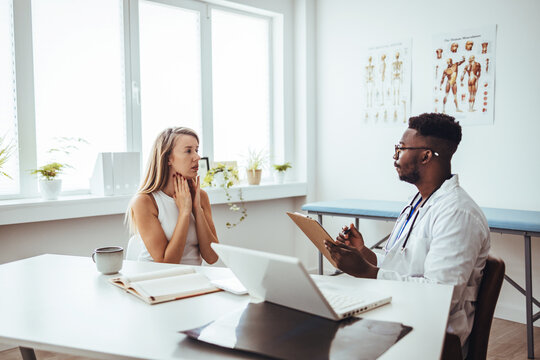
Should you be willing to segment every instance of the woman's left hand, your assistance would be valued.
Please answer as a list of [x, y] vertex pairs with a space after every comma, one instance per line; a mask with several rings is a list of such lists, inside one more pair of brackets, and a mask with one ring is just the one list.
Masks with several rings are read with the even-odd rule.
[[192, 196], [193, 204], [193, 210], [202, 208], [201, 201], [200, 192], [201, 194], [200, 185], [200, 178], [198, 175], [196, 178], [189, 180], [189, 183]]

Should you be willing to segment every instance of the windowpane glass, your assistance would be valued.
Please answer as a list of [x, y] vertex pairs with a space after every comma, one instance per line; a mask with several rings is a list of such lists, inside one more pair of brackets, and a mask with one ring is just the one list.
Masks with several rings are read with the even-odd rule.
[[213, 96], [214, 156], [215, 160], [238, 160], [243, 163], [249, 149], [269, 151], [270, 132], [269, 69], [269, 20], [218, 10], [212, 10]]
[[[13, 194], [19, 192], [19, 175], [17, 141], [15, 77], [13, 25], [13, 17], [12, 0], [0, 0], [0, 80], [0, 118], [0, 138], [4, 139], [2, 144], [0, 144], [0, 151], [8, 145], [11, 145], [12, 151], [6, 163], [0, 165], [0, 194]], [[11, 178], [5, 176], [1, 173], [7, 173]], [[4, 157], [0, 153], [0, 161]]]
[[[125, 151], [125, 110], [122, 0], [32, 0], [36, 119], [37, 157], [39, 167], [53, 160], [73, 166], [63, 174], [63, 190], [89, 189], [88, 180], [92, 173], [97, 153], [109, 151]], [[48, 153], [49, 149], [64, 147], [75, 143], [79, 150], [71, 150], [69, 155], [60, 152]], [[65, 138], [83, 139], [87, 142], [65, 142]]]
[[184, 126], [192, 128], [201, 135], [201, 72], [200, 17], [199, 12], [146, 1], [139, 1], [139, 19], [141, 88], [141, 107], [143, 160], [145, 164], [149, 152], [157, 134], [165, 128], [173, 126]]

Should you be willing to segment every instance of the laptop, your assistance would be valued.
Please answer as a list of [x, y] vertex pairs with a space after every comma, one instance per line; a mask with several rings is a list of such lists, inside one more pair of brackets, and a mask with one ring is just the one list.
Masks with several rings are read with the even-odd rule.
[[350, 289], [351, 291], [338, 286], [329, 286], [327, 281], [321, 283], [319, 287], [308, 273], [298, 258], [220, 244], [212, 243], [211, 245], [223, 262], [227, 265], [249, 292], [251, 296], [273, 303], [315, 315], [332, 320], [340, 320], [364, 312], [391, 302], [391, 296], [371, 293], [358, 293], [357, 289]]

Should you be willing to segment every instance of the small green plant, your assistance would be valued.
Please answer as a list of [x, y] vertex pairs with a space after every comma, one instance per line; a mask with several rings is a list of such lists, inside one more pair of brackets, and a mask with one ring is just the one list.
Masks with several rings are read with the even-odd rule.
[[[56, 137], [55, 140], [58, 145], [57, 147], [52, 148], [47, 151], [48, 154], [59, 154], [59, 157], [64, 157], [71, 154], [75, 150], [79, 150], [78, 144], [89, 144], [86, 140], [82, 138], [62, 137]], [[64, 163], [60, 163], [56, 161], [51, 161], [46, 164], [36, 169], [31, 169], [30, 172], [32, 174], [38, 174], [43, 179], [49, 181], [53, 180], [67, 168], [72, 168], [69, 164]]]
[[52, 162], [52, 163], [47, 164], [37, 169], [31, 170], [31, 174], [39, 174], [40, 176], [48, 181], [54, 180], [63, 170], [65, 168], [70, 166], [66, 164], [61, 164], [56, 162]]
[[12, 153], [14, 149], [14, 145], [10, 142], [4, 145], [5, 139], [5, 137], [0, 137], [0, 176], [4, 176], [11, 179], [11, 176], [10, 176], [5, 172], [1, 169], [4, 167]]
[[205, 176], [201, 185], [203, 187], [214, 186], [218, 186], [224, 189], [227, 200], [227, 205], [229, 206], [229, 210], [236, 212], [240, 211], [241, 213], [238, 221], [234, 223], [228, 222], [226, 224], [227, 229], [235, 227], [247, 217], [247, 210], [245, 206], [241, 187], [238, 190], [238, 194], [240, 202], [240, 207], [232, 202], [232, 196], [230, 193], [229, 188], [231, 187], [239, 180], [237, 167], [233, 166], [227, 166], [222, 163], [218, 163], [216, 166], [209, 169]]
[[[222, 163], [218, 163], [217, 165], [209, 169], [204, 178], [202, 184], [203, 187], [208, 186], [223, 186], [224, 188], [228, 188], [234, 185], [235, 182], [239, 180], [238, 174], [238, 170], [233, 166], [227, 166]], [[218, 182], [218, 178], [219, 178], [223, 180]], [[223, 185], [221, 184], [223, 181]]]
[[290, 162], [287, 162], [283, 164], [274, 164], [272, 165], [275, 170], [279, 172], [285, 172], [287, 169], [292, 168], [292, 164], [291, 166]]
[[253, 171], [261, 169], [267, 158], [266, 154], [267, 153], [263, 150], [258, 151], [250, 149], [248, 150], [247, 163], [247, 169]]

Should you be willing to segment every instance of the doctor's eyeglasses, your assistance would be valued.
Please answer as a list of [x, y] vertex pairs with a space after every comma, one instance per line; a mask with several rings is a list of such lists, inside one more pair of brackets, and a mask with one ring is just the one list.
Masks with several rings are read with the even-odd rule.
[[401, 152], [405, 150], [418, 150], [416, 149], [425, 150], [430, 150], [435, 156], [439, 156], [439, 153], [428, 147], [406, 147], [399, 144], [395, 145], [395, 151], [394, 158], [397, 159], [399, 158]]

